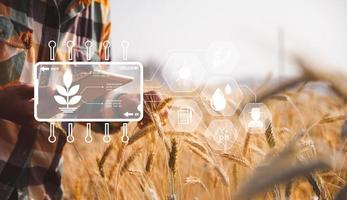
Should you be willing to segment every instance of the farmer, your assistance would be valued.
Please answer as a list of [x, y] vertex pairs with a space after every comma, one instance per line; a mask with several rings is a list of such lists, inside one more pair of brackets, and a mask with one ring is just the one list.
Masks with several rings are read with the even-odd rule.
[[0, 200], [15, 199], [61, 199], [63, 194], [61, 186], [61, 157], [66, 138], [65, 130], [57, 128], [55, 132], [58, 141], [52, 144], [48, 142], [49, 128], [47, 124], [35, 122], [33, 115], [33, 99], [32, 75], [33, 65], [39, 61], [49, 61], [50, 50], [47, 44], [52, 40], [57, 41], [55, 61], [67, 61], [68, 55], [66, 45], [67, 41], [73, 40], [75, 48], [75, 61], [85, 61], [85, 41], [90, 40], [94, 46], [92, 50], [92, 61], [99, 61], [103, 59], [105, 53], [102, 47], [103, 42], [109, 39], [111, 24], [109, 20], [109, 0], [0, 0], [0, 132]]

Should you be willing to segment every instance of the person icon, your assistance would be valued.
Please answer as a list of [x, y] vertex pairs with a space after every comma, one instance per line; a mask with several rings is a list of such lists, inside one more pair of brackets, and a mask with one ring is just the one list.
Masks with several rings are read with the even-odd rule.
[[250, 111], [251, 115], [251, 120], [248, 124], [248, 129], [251, 130], [257, 130], [261, 129], [260, 130], [264, 128], [264, 123], [260, 120], [261, 116], [261, 112], [260, 108], [252, 108], [251, 113]]

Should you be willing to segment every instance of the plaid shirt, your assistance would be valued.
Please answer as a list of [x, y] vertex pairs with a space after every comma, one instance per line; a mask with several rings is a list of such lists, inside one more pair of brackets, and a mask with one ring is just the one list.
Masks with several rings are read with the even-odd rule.
[[[92, 50], [93, 54], [92, 61], [100, 61], [104, 54], [102, 43], [109, 38], [110, 29], [108, 0], [61, 0], [0, 0], [0, 89], [20, 83], [32, 83], [32, 72], [33, 66], [37, 61], [49, 61], [49, 49], [47, 45], [51, 39], [57, 42], [56, 61], [66, 61], [68, 57], [66, 42], [70, 40], [74, 41], [75, 60], [82, 61], [86, 59], [84, 43], [88, 40], [93, 42]], [[22, 126], [0, 118], [0, 199], [4, 200], [12, 198], [27, 199], [62, 199], [61, 178], [59, 170], [62, 152], [67, 137], [60, 128], [56, 130], [57, 142], [52, 144], [47, 141], [49, 134], [49, 128], [47, 124], [35, 122]]]

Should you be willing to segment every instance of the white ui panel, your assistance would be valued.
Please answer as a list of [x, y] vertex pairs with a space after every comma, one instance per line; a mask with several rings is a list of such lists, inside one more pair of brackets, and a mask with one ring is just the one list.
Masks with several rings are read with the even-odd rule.
[[35, 117], [37, 121], [48, 122], [118, 122], [140, 121], [143, 116], [143, 67], [141, 63], [137, 62], [40, 62], [35, 65], [34, 76], [35, 84]]

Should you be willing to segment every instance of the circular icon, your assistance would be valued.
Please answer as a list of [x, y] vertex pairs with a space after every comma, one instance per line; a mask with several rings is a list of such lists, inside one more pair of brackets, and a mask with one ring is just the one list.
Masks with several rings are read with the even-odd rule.
[[194, 54], [190, 53], [172, 53], [169, 57], [163, 69], [162, 74], [166, 82], [171, 90], [175, 92], [192, 92], [196, 90], [200, 85], [205, 75], [205, 71], [203, 66], [201, 62], [198, 57]]
[[249, 133], [254, 134], [265, 133], [266, 129], [268, 128], [272, 120], [272, 115], [270, 111], [266, 105], [262, 103], [250, 103], [245, 106], [245, 107], [239, 117], [241, 123], [245, 130]]
[[205, 132], [206, 137], [207, 137], [210, 144], [213, 148], [217, 150], [226, 151], [230, 150], [232, 146], [235, 142], [237, 140], [238, 134], [237, 130], [235, 128], [232, 123], [228, 120], [213, 120], [208, 127]]
[[207, 110], [211, 115], [218, 116], [232, 116], [238, 108], [243, 99], [243, 93], [235, 80], [228, 76], [212, 76], [207, 82], [205, 88], [202, 90], [201, 95], [202, 101]]
[[174, 101], [172, 104], [171, 109], [169, 109], [168, 114], [169, 121], [171, 125], [175, 130], [176, 131], [187, 132], [191, 132], [196, 130], [202, 119], [202, 113], [197, 104], [193, 100], [185, 99], [179, 99]]

